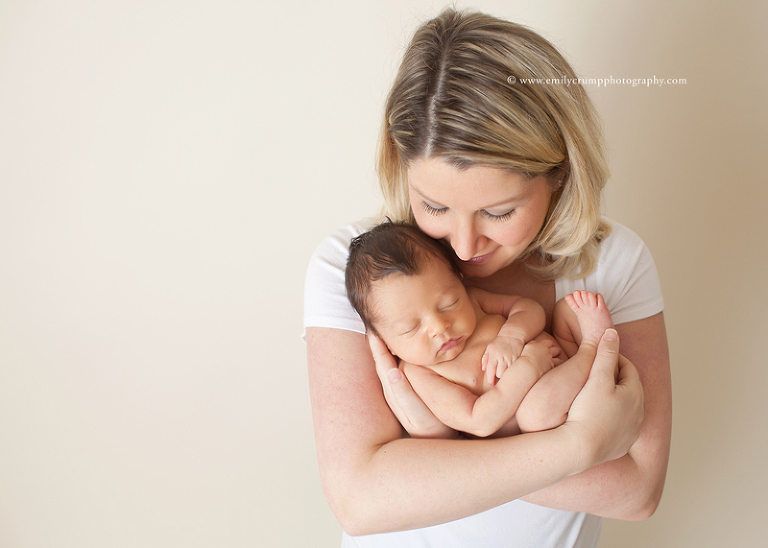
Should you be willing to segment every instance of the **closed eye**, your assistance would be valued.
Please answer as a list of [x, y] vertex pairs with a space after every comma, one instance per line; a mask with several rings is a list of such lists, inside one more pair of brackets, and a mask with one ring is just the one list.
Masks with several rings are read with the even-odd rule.
[[442, 307], [441, 310], [441, 311], [445, 311], [449, 310], [457, 305], [460, 299], [458, 296], [454, 301], [447, 305]]
[[482, 215], [489, 219], [496, 221], [504, 221], [508, 219], [515, 213], [516, 209], [513, 209], [505, 213], [499, 215], [493, 214], [485, 210], [481, 210]]
[[430, 205], [425, 202], [422, 202], [422, 206], [425, 211], [429, 214], [433, 216], [437, 216], [446, 212], [447, 208], [445, 207], [441, 208], [437, 208]]

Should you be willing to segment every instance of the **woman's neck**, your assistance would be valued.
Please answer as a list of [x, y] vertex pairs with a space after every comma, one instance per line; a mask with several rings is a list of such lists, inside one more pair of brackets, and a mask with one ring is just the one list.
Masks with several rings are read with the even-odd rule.
[[555, 286], [553, 281], [543, 281], [533, 276], [527, 266], [528, 261], [535, 260], [531, 256], [527, 260], [517, 261], [489, 276], [480, 278], [464, 278], [465, 285], [479, 288], [494, 293], [523, 296], [536, 300], [543, 306], [547, 315], [547, 326], [549, 326], [555, 302]]

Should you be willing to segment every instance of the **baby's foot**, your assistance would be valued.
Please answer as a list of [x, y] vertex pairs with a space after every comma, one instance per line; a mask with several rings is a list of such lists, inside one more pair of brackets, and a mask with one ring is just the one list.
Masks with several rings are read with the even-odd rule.
[[565, 297], [567, 303], [577, 316], [581, 332], [582, 341], [596, 346], [598, 345], [605, 330], [614, 327], [612, 321], [610, 314], [606, 306], [602, 295], [593, 293], [588, 291], [575, 291], [574, 293]]

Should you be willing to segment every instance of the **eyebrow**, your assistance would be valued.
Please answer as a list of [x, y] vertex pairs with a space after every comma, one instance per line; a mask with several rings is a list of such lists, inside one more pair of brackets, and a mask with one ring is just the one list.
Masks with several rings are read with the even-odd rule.
[[392, 321], [379, 320], [379, 328], [396, 332], [398, 336], [403, 335], [402, 331], [407, 328], [410, 330], [412, 325], [417, 325], [421, 323], [420, 320], [413, 318], [398, 317]]
[[[496, 203], [487, 205], [480, 210], [496, 208], [497, 207], [510, 205], [514, 202], [517, 202], [523, 199], [523, 197], [517, 196], [500, 201]], [[447, 207], [440, 202], [432, 199], [428, 197], [409, 181], [408, 183], [415, 193], [419, 195], [423, 200], [428, 201], [432, 203], [441, 207]]]

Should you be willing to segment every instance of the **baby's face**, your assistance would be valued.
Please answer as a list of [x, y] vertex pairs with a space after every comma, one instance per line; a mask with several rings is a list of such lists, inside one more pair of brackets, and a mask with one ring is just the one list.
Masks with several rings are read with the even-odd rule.
[[430, 365], [454, 359], [463, 350], [467, 340], [475, 328], [477, 319], [473, 304], [460, 280], [447, 265], [437, 260], [428, 260], [418, 275], [392, 274], [379, 281], [375, 282], [369, 298], [373, 299], [372, 308], [376, 318], [374, 325], [391, 352], [405, 361], [419, 365]]

